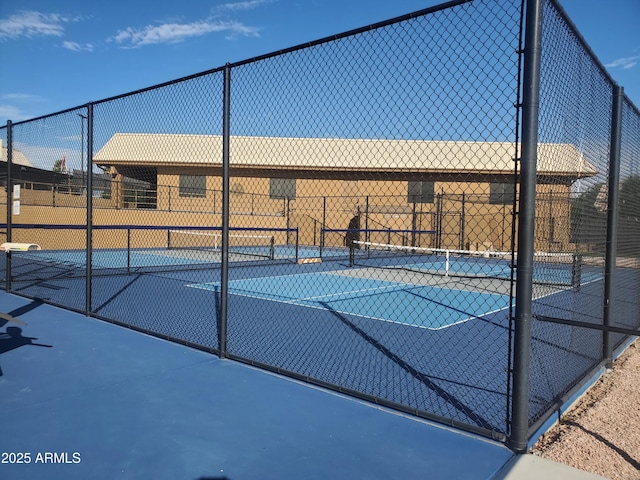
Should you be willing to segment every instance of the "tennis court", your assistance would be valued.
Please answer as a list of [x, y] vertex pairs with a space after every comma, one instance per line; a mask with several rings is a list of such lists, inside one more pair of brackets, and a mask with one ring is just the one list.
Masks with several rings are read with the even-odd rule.
[[[358, 396], [399, 406], [411, 405], [421, 412], [436, 412], [434, 419], [453, 418], [453, 425], [501, 440], [509, 407], [507, 371], [511, 271], [516, 263], [504, 253], [441, 251], [416, 247], [363, 245], [358, 249], [334, 246], [287, 244], [260, 234], [260, 238], [234, 238], [229, 253], [229, 295], [228, 350], [230, 357], [322, 385], [339, 385], [342, 392], [358, 392]], [[171, 242], [144, 248], [133, 242], [121, 248], [91, 249], [91, 314], [161, 337], [214, 352], [219, 347], [220, 279], [222, 256], [217, 236], [196, 233], [193, 240], [177, 246], [175, 233]], [[70, 249], [15, 252], [11, 254], [12, 291], [83, 311], [86, 307], [87, 251]], [[567, 255], [543, 255], [535, 265], [541, 273], [536, 279], [536, 299], [550, 314], [575, 304], [584, 311], [597, 310], [599, 281], [588, 281], [591, 265]], [[533, 366], [545, 370], [547, 362], [567, 364], [566, 372], [552, 377], [539, 376], [532, 380], [532, 408], [543, 409], [575, 372], [587, 368], [593, 360], [579, 351], [593, 339], [577, 336], [568, 325], [546, 325], [533, 333], [534, 348], [543, 353]], [[224, 379], [214, 382], [218, 388]]]
[[[350, 253], [351, 265], [368, 266], [383, 268], [396, 268], [447, 276], [464, 277], [491, 278], [509, 280], [516, 278], [517, 254], [513, 252], [486, 250], [469, 250], [447, 249], [402, 245], [397, 245], [368, 242], [355, 242], [355, 246]], [[556, 252], [535, 252], [534, 257], [533, 283], [546, 285], [574, 286], [602, 279], [601, 266], [604, 262], [602, 258], [598, 259], [592, 257], [585, 261], [584, 254]]]
[[[515, 263], [506, 252], [476, 252], [362, 243], [358, 249], [291, 244], [275, 244], [273, 236], [238, 235], [242, 242], [232, 244], [228, 257], [231, 270], [228, 291], [242, 312], [244, 304], [261, 311], [288, 306], [325, 311], [370, 323], [367, 328], [384, 329], [381, 323], [428, 330], [439, 330], [473, 321], [481, 320], [502, 324], [509, 313], [511, 280]], [[216, 348], [216, 336], [211, 334], [210, 293], [217, 297], [220, 291], [220, 272], [222, 257], [218, 234], [170, 229], [171, 239], [164, 247], [144, 248], [92, 249], [91, 265], [94, 287], [92, 301], [95, 313], [109, 316], [112, 308], [125, 298], [152, 294], [161, 283], [170, 282], [171, 287], [162, 287], [162, 296], [179, 298], [181, 302], [192, 297], [190, 308], [196, 312], [189, 320], [211, 348]], [[15, 287], [34, 291], [48, 299], [83, 288], [87, 267], [85, 250], [36, 250], [12, 253], [12, 281]], [[574, 255], [539, 253], [533, 280], [539, 282], [537, 297], [553, 299], [574, 297], [573, 288], [601, 279], [601, 269], [588, 267]], [[134, 317], [126, 321], [154, 332], [175, 334], [175, 328], [164, 329], [172, 323], [165, 319], [174, 308], [147, 306], [147, 310], [156, 313], [139, 325]], [[278, 304], [282, 307], [254, 307], [255, 303]], [[178, 237], [189, 237], [189, 242], [178, 245]], [[84, 299], [78, 296], [77, 303], [80, 309]], [[319, 261], [302, 265], [301, 260]], [[554, 305], [561, 300], [549, 300]]]
[[[443, 412], [485, 432], [501, 432], [508, 398], [504, 382], [511, 282], [488, 273], [486, 266], [497, 259], [480, 256], [461, 256], [457, 262], [466, 262], [465, 275], [414, 268], [425, 263], [436, 264], [442, 259], [432, 252], [429, 257], [404, 250], [370, 257], [363, 250], [353, 263], [346, 248], [323, 249], [322, 263], [298, 264], [291, 252], [319, 253], [314, 246], [275, 245], [273, 258], [230, 252], [228, 350], [239, 358], [355, 390], [365, 390], [374, 397], [388, 398], [400, 405], [415, 404], [428, 411]], [[156, 249], [93, 250], [92, 311], [96, 316], [112, 319], [146, 332], [213, 350], [218, 347], [218, 323], [220, 288], [220, 253], [203, 249]], [[56, 251], [19, 252], [13, 255], [14, 289], [58, 304], [73, 303], [79, 311], [84, 308], [85, 252]], [[556, 326], [556, 342], [540, 341], [548, 359], [561, 358], [572, 362], [572, 369], [579, 369], [588, 359], [574, 354], [576, 341], [568, 327]], [[552, 311], [577, 302], [577, 290], [569, 285], [537, 285], [537, 297]], [[543, 405], [556, 391], [545, 381], [540, 384]], [[392, 389], [385, 390], [381, 380], [390, 376], [398, 379]], [[592, 288], [582, 287], [586, 298], [594, 298]], [[59, 269], [60, 275], [51, 275], [51, 268]], [[154, 299], [141, 305], [140, 298]], [[364, 377], [371, 386], [361, 384]]]
[[[273, 277], [265, 277], [234, 280], [229, 283], [230, 294], [256, 298], [314, 308], [325, 309], [329, 308], [338, 313], [356, 316], [378, 321], [390, 322], [430, 329], [438, 329], [465, 322], [507, 308], [509, 304], [509, 296], [477, 292], [469, 292], [459, 300], [460, 291], [427, 285], [418, 285], [356, 276], [359, 270], [344, 270], [340, 271], [298, 274]], [[214, 283], [190, 285], [191, 287], [218, 291], [220, 283]], [[414, 311], [415, 315], [409, 317], [405, 316], [405, 311]]]
[[[500, 385], [503, 374], [501, 363], [486, 362], [486, 356], [503, 357], [506, 344], [503, 340], [509, 300], [507, 282], [490, 279], [448, 279], [443, 276], [381, 268], [350, 267], [348, 250], [336, 247], [318, 263], [300, 264], [289, 258], [255, 258], [249, 255], [230, 256], [228, 350], [234, 356], [255, 364], [271, 366], [330, 384], [341, 384], [348, 390], [363, 389], [359, 375], [373, 379], [371, 395], [391, 399], [399, 405], [421, 402], [422, 408], [432, 411], [447, 411], [484, 431], [500, 431], [506, 394]], [[194, 250], [187, 252], [172, 249], [92, 251], [91, 313], [164, 338], [215, 351], [218, 347], [220, 272], [219, 253]], [[85, 307], [86, 257], [82, 252], [45, 251], [19, 252], [12, 256], [12, 289], [57, 304], [70, 305], [81, 312]], [[470, 354], [468, 336], [475, 336], [475, 347], [485, 344], [479, 357]], [[391, 374], [401, 382], [387, 391], [382, 379]], [[484, 382], [478, 382], [469, 373], [479, 369], [486, 371]], [[275, 246], [275, 252], [291, 250], [293, 246]], [[141, 304], [140, 298], [153, 299]]]
[[[111, 480], [115, 478], [198, 479], [230, 479], [423, 478], [425, 471], [436, 478], [491, 479], [514, 455], [500, 444], [277, 375], [145, 335], [42, 303], [0, 292], [3, 309], [21, 324], [0, 320], [0, 339], [3, 394], [0, 403], [5, 416], [0, 444], [2, 451], [30, 453], [31, 463], [0, 464], [0, 476], [9, 480], [51, 478]], [[37, 453], [56, 452], [56, 462], [36, 461]], [[463, 451], [467, 462], [458, 461]]]
[[[123, 225], [115, 226], [104, 225], [95, 227], [100, 239], [97, 243], [108, 244], [109, 247], [93, 247], [90, 253], [92, 273], [96, 275], [113, 275], [163, 271], [219, 269], [222, 259], [222, 238], [221, 227], [198, 227], [142, 226]], [[233, 264], [264, 265], [280, 263], [296, 263], [301, 259], [311, 260], [318, 259], [348, 258], [348, 249], [339, 247], [323, 247], [319, 245], [299, 245], [297, 228], [237, 228], [228, 236], [229, 246], [228, 261]], [[86, 249], [58, 248], [12, 252], [15, 260], [13, 274], [17, 281], [35, 281], [52, 277], [63, 277], [84, 276], [87, 268], [87, 253]], [[80, 230], [82, 226], [74, 225], [36, 226], [31, 224], [30, 227], [46, 234], [48, 229], [66, 233]]]
[[[453, 258], [448, 254], [431, 249], [362, 243], [362, 249], [357, 253], [346, 248], [291, 245], [275, 245], [273, 236], [237, 235], [242, 245], [235, 244], [229, 254], [229, 262], [235, 266], [254, 267], [229, 283], [229, 293], [243, 297], [335, 312], [370, 320], [436, 330], [473, 320], [505, 310], [510, 306], [508, 285], [504, 282], [510, 278], [513, 263], [502, 257], [464, 253]], [[94, 274], [110, 275], [188, 271], [200, 271], [199, 278], [210, 270], [218, 270], [222, 261], [220, 235], [204, 232], [169, 229], [169, 240], [166, 248], [96, 249], [92, 251], [91, 264]], [[86, 269], [86, 252], [78, 250], [39, 251], [15, 252], [14, 281], [36, 281], [40, 278], [83, 276]], [[190, 282], [191, 277], [187, 274], [179, 279], [185, 287], [216, 292], [220, 290], [220, 281]], [[325, 265], [315, 265], [313, 272], [298, 273], [289, 266], [302, 258], [319, 260], [322, 253]], [[570, 285], [572, 265], [550, 266], [561, 272]], [[475, 286], [461, 279], [466, 277], [487, 280]], [[273, 274], [276, 265], [283, 274]], [[200, 243], [194, 246], [194, 238]], [[564, 263], [565, 257], [557, 257]]]

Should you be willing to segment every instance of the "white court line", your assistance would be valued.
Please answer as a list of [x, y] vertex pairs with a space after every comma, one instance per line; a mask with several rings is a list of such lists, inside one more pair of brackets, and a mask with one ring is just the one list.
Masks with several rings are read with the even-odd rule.
[[[256, 294], [256, 292], [244, 291], [238, 288], [236, 292], [229, 292], [242, 297], [271, 301], [285, 304], [317, 309], [327, 312], [327, 308], [302, 302], [315, 301], [318, 299], [336, 297], [336, 296], [396, 289], [395, 290], [402, 291], [402, 285], [413, 289], [417, 288], [442, 289], [436, 286], [426, 285], [419, 285], [396, 282], [389, 282], [397, 285], [391, 285], [369, 289], [357, 290], [322, 296], [297, 298], [276, 295], [271, 293], [266, 294]], [[471, 320], [480, 319], [481, 317], [497, 313], [510, 307], [508, 304], [507, 306], [478, 315], [470, 316], [462, 320], [436, 327], [422, 325], [384, 318], [372, 316], [350, 311], [335, 310], [336, 313], [411, 327], [435, 331], [441, 330], [465, 323]], [[292, 277], [316, 275], [325, 275], [327, 274], [344, 277], [344, 275], [333, 273], [342, 271], [336, 271], [330, 272], [324, 272], [284, 275], [278, 275], [266, 277], [257, 277], [260, 279], [275, 279], [285, 277]], [[213, 290], [207, 286], [219, 285], [218, 281], [209, 283], [191, 284], [185, 286], [211, 291]], [[494, 293], [490, 294], [465, 290], [453, 289], [447, 288], [446, 290], [483, 295], [502, 295]], [[239, 281], [252, 280], [250, 279], [244, 279]], [[233, 280], [229, 283], [231, 284], [237, 280]], [[378, 281], [375, 278], [370, 280]]]
[[[437, 330], [445, 327], [435, 328], [421, 325], [372, 316], [356, 313], [349, 311], [333, 310], [333, 312], [346, 315], [367, 319], [402, 325], [408, 327], [419, 328], [429, 330]], [[251, 298], [276, 302], [291, 305], [320, 310], [326, 312], [328, 312], [327, 308], [311, 304], [299, 303], [300, 299], [297, 299], [290, 301], [281, 300], [274, 298], [263, 297], [245, 293], [233, 292], [234, 295]], [[193, 285], [186, 285], [191, 287], [210, 291], [212, 290], [195, 284]]]
[[309, 300], [326, 299], [333, 297], [337, 297], [345, 295], [349, 295], [390, 290], [402, 290], [405, 286], [410, 287], [415, 285], [386, 280], [370, 279], [359, 277], [351, 277], [338, 274], [334, 274], [330, 272], [322, 272], [319, 274], [329, 274], [335, 277], [340, 277], [341, 279], [348, 278], [356, 278], [367, 281], [367, 280], [377, 282], [386, 283], [391, 285], [361, 289], [357, 290], [344, 291], [337, 293], [317, 296], [305, 297], [300, 298], [300, 300], [307, 301]]
[[[369, 292], [394, 288], [411, 287], [416, 287], [416, 285], [402, 282], [396, 282], [388, 280], [369, 279], [362, 277], [353, 277], [340, 274], [335, 272], [341, 272], [341, 270], [333, 270], [335, 271], [282, 275], [278, 275], [235, 280], [228, 281], [231, 285], [235, 282], [258, 280], [271, 280], [296, 277], [307, 277], [323, 275], [327, 275], [336, 276], [342, 278], [355, 278], [367, 281], [368, 280], [376, 282], [380, 282], [394, 284], [378, 287], [373, 287], [369, 289], [354, 290], [325, 295], [308, 297], [299, 297], [298, 300], [310, 300], [328, 298], [336, 296]], [[186, 287], [201, 288], [199, 285], [220, 285], [220, 282], [206, 282], [208, 283], [187, 284]], [[270, 293], [264, 295], [274, 295]], [[239, 287], [238, 290], [244, 290]]]
[[471, 320], [481, 319], [482, 317], [493, 314], [498, 313], [506, 309], [510, 308], [510, 306], [506, 306], [501, 308], [484, 313], [481, 315], [471, 316], [465, 319], [445, 325], [440, 327], [432, 328], [432, 330], [441, 330], [460, 324], [465, 323]]
[[[415, 287], [415, 285], [384, 280], [369, 279], [372, 281], [377, 281], [387, 283], [392, 283], [392, 285], [363, 289], [338, 292], [324, 295], [307, 297], [292, 297], [285, 295], [281, 295], [270, 293], [253, 292], [256, 298], [265, 299], [264, 295], [268, 298], [275, 297], [278, 302], [277, 297], [284, 298], [289, 298], [300, 301], [312, 301], [324, 299], [328, 299], [343, 296], [347, 296], [389, 290], [393, 289], [400, 290], [405, 287]], [[324, 275], [329, 272], [319, 272], [308, 274], [297, 274], [266, 277], [258, 277], [255, 279], [273, 279], [298, 276]], [[185, 285], [188, 287], [204, 289], [201, 285], [219, 285], [219, 282], [211, 282], [203, 284], [191, 284]], [[233, 280], [229, 282], [233, 289], [233, 282], [250, 281], [254, 279], [243, 279], [241, 280]], [[236, 291], [240, 291], [251, 292], [251, 290], [236, 287]], [[333, 274], [333, 276], [337, 276], [341, 278], [349, 278], [345, 276]], [[369, 280], [362, 277], [361, 280]], [[250, 295], [240, 294], [239, 295], [249, 296]], [[239, 293], [231, 292], [235, 294]]]

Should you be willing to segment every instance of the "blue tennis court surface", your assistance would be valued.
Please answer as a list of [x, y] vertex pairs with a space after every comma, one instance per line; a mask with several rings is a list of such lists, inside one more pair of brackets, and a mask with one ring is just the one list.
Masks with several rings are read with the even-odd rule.
[[[327, 272], [234, 280], [229, 282], [229, 292], [233, 294], [315, 308], [329, 308], [335, 312], [378, 320], [431, 329], [438, 329], [475, 319], [487, 314], [509, 307], [509, 296], [503, 295], [467, 291], [464, 296], [460, 295], [461, 291], [424, 285], [415, 285]], [[221, 285], [217, 282], [189, 285], [195, 288], [214, 290], [218, 290]], [[405, 312], [415, 312], [413, 316], [407, 316]]]
[[[109, 268], [120, 269], [130, 267], [134, 268], [156, 266], [167, 266], [187, 264], [211, 263], [210, 259], [203, 255], [199, 256], [171, 255], [166, 255], [166, 249], [147, 249], [143, 250], [133, 250], [128, 254], [126, 250], [94, 250], [92, 254], [92, 268]], [[31, 259], [78, 267], [84, 267], [86, 263], [86, 252], [82, 250], [44, 251], [25, 252], [23, 255]]]
[[[356, 265], [364, 267], [366, 266], [405, 269], [440, 275], [466, 277], [491, 278], [510, 280], [513, 275], [514, 280], [517, 275], [512, 261], [506, 258], [464, 257], [458, 257], [448, 260], [442, 255], [426, 255], [417, 257], [409, 255], [408, 256], [361, 258], [356, 259]], [[550, 284], [570, 286], [581, 282], [585, 283], [598, 280], [602, 278], [601, 268], [591, 268], [584, 266], [577, 267], [573, 264], [568, 262], [553, 263], [546, 262], [534, 262], [533, 271], [533, 282], [541, 284]], [[563, 258], [566, 254], [558, 254]]]
[[420, 270], [443, 272], [448, 271], [452, 274], [463, 274], [463, 273], [496, 277], [501, 278], [509, 278], [511, 271], [510, 265], [506, 262], [501, 263], [497, 262], [489, 262], [485, 261], [481, 262], [472, 262], [468, 261], [464, 262], [450, 262], [448, 265], [445, 259], [431, 261], [411, 264], [410, 267]]
[[[370, 252], [362, 252], [356, 260], [356, 265], [364, 267], [406, 269], [437, 275], [505, 279], [515, 278], [512, 262], [508, 259], [477, 256], [458, 256], [447, 259], [440, 254], [414, 255], [404, 252], [370, 257]], [[220, 250], [169, 249], [165, 248], [132, 249], [97, 249], [92, 252], [92, 268], [105, 271], [112, 270], [161, 270], [180, 266], [199, 269], [214, 268], [222, 263]], [[244, 245], [230, 252], [230, 262], [243, 262], [296, 261], [300, 259], [322, 259], [329, 261], [348, 258], [348, 249], [335, 247], [321, 249], [317, 246], [275, 245], [272, 251], [261, 246], [250, 246]], [[601, 269], [582, 266], [578, 269], [569, 260], [570, 256], [566, 254], [547, 254], [559, 256], [560, 263], [536, 262], [533, 269], [534, 282], [568, 286], [600, 280], [602, 276]], [[86, 254], [84, 250], [44, 251], [16, 252], [15, 257], [21, 256], [30, 261], [39, 261], [54, 268], [66, 269], [71, 275], [74, 270], [86, 268]]]
[[[221, 255], [219, 250], [187, 250], [159, 248], [149, 249], [96, 249], [92, 251], [92, 267], [108, 269], [155, 267], [183, 265], [204, 265], [220, 263]], [[15, 252], [15, 256], [23, 256], [31, 260], [54, 263], [74, 267], [84, 267], [86, 263], [86, 250], [39, 250], [41, 251]], [[320, 248], [311, 246], [275, 245], [273, 255], [274, 259], [289, 259], [293, 261], [297, 258], [320, 258]], [[232, 250], [231, 255], [246, 255], [245, 260], [269, 257], [269, 252], [263, 247], [244, 246], [236, 251]], [[324, 248], [322, 254], [325, 258], [330, 257], [347, 257], [348, 251], [343, 248]], [[236, 256], [235, 260], [240, 261], [244, 257]]]
[[[512, 274], [515, 279], [517, 277], [516, 272], [507, 261], [490, 261], [484, 260], [478, 261], [459, 261], [447, 263], [445, 260], [437, 260], [426, 262], [408, 264], [404, 267], [427, 272], [447, 272], [451, 275], [463, 276], [468, 275], [482, 277], [495, 278], [509, 280]], [[574, 277], [575, 273], [572, 272], [571, 265], [558, 265], [540, 264], [534, 265], [533, 274], [533, 281], [539, 283], [545, 283], [563, 285], [570, 285], [575, 281]], [[589, 274], [585, 272], [581, 281], [593, 281], [602, 278], [601, 273]]]
[[300, 479], [449, 479], [472, 480], [491, 479], [515, 455], [501, 444], [373, 405], [215, 356], [51, 306], [0, 292], [1, 308], [21, 324], [0, 320], [0, 406], [3, 414], [0, 452], [22, 454], [23, 463], [0, 463], [0, 478], [6, 480], [66, 479], [121, 480], [225, 479], [229, 480]]

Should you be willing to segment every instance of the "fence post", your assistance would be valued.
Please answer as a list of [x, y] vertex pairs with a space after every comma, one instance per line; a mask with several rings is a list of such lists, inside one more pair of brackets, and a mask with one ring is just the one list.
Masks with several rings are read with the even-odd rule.
[[553, 192], [549, 190], [548, 195], [549, 199], [548, 200], [548, 245], [547, 247], [549, 252], [551, 253], [554, 239], [554, 228], [553, 205]]
[[365, 237], [364, 241], [366, 242], [370, 242], [369, 223], [369, 195], [367, 195], [365, 199]]
[[286, 223], [286, 244], [290, 246], [290, 233], [291, 221], [290, 217], [291, 215], [291, 197], [287, 195], [285, 201]]
[[229, 223], [230, 199], [229, 195], [230, 173], [229, 157], [230, 141], [230, 75], [231, 69], [229, 64], [226, 64], [224, 70], [223, 103], [222, 162], [222, 212], [221, 271], [220, 304], [218, 323], [219, 354], [221, 358], [226, 358], [227, 354], [228, 280], [229, 256]]
[[465, 236], [466, 206], [466, 196], [463, 191], [461, 202], [461, 208], [460, 231], [460, 235], [459, 250], [466, 250], [465, 241]]
[[[614, 286], [617, 252], [617, 228], [620, 164], [621, 146], [622, 114], [624, 91], [622, 87], [616, 86], [614, 90], [612, 112], [609, 170], [608, 189], [607, 228], [605, 260], [604, 296], [603, 319], [603, 326], [607, 327], [611, 325], [612, 307], [612, 297]], [[603, 346], [602, 354], [605, 365], [608, 369], [612, 367], [613, 346], [610, 332], [605, 329], [603, 333]]]
[[436, 238], [436, 248], [442, 248], [442, 203], [441, 194], [436, 194], [436, 231], [437, 229]]
[[322, 228], [326, 228], [327, 227], [326, 222], [326, 200], [327, 200], [326, 196], [323, 196], [323, 204], [322, 223]]
[[542, 0], [528, 0], [526, 4], [523, 91], [522, 118], [522, 155], [520, 167], [520, 182], [518, 250], [514, 344], [513, 388], [512, 417], [509, 446], [515, 453], [526, 453], [528, 444], [529, 396], [531, 349], [533, 265], [535, 214], [537, 155], [539, 98], [542, 21]]
[[93, 170], [92, 166], [93, 158], [93, 104], [87, 104], [87, 153], [86, 157], [87, 161], [86, 203], [86, 286], [85, 311], [86, 315], [90, 315], [92, 302], [92, 248], [93, 226], [93, 197], [92, 193], [93, 187]]
[[[415, 200], [412, 205], [412, 219], [411, 230], [412, 228], [411, 237], [411, 246], [416, 246], [416, 238], [415, 231], [417, 228], [416, 204]], [[420, 198], [422, 197], [421, 195]]]
[[[13, 192], [12, 163], [12, 124], [11, 120], [7, 120], [7, 176], [6, 187], [6, 218], [7, 222], [6, 227], [6, 242], [12, 242], [12, 214]], [[11, 290], [11, 252], [6, 253], [5, 288], [8, 294]]]

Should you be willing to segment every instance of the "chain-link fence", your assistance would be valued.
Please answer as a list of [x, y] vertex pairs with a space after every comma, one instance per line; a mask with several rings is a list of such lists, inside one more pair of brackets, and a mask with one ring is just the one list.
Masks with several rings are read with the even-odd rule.
[[[638, 315], [638, 300], [640, 296], [640, 277], [636, 273], [640, 267], [638, 263], [640, 256], [640, 195], [640, 111], [626, 98], [622, 104], [621, 120], [619, 189], [617, 207], [617, 270], [614, 280], [611, 325], [619, 327], [638, 330], [640, 326], [640, 319]], [[616, 334], [613, 340], [613, 345], [617, 346], [626, 341], [626, 337], [621, 334]]]
[[[517, 288], [525, 282], [518, 236], [522, 198], [521, 174], [522, 66], [527, 60], [523, 39], [524, 1], [458, 1], [326, 39], [77, 108], [0, 129], [6, 169], [2, 240], [13, 248], [1, 260], [5, 290], [45, 301], [464, 429], [503, 440], [513, 435], [514, 360], [524, 353], [515, 348]], [[610, 184], [615, 127], [615, 86], [554, 1], [544, 2], [541, 67], [533, 246], [531, 364], [525, 423], [531, 431], [598, 366], [612, 359], [606, 345], [621, 347], [638, 326], [638, 180], [640, 131], [638, 110], [626, 99], [622, 102], [619, 189]], [[611, 255], [609, 232], [617, 226], [618, 248]], [[614, 222], [608, 221], [613, 192], [618, 199]], [[604, 307], [611, 292], [610, 313]]]
[[[576, 176], [570, 184], [560, 178], [552, 179], [551, 189], [568, 191], [567, 204], [554, 211], [549, 207], [549, 218], [536, 213], [536, 239], [548, 238], [550, 247], [554, 244], [559, 228], [565, 229], [581, 278], [573, 292], [534, 293], [530, 411], [530, 423], [535, 428], [548, 416], [549, 411], [561, 405], [601, 363], [610, 364], [613, 344], [618, 347], [629, 339], [629, 334], [606, 332], [604, 325], [638, 330], [638, 252], [632, 237], [633, 224], [631, 211], [624, 213], [623, 201], [632, 208], [639, 195], [633, 170], [640, 166], [637, 110], [626, 100], [622, 122], [622, 137], [623, 153], [615, 160], [615, 139], [620, 136], [616, 122], [616, 86], [557, 3], [551, 0], [544, 2], [542, 36], [539, 142], [553, 146], [548, 150], [540, 148], [538, 161], [543, 164], [560, 155], [559, 146], [571, 145], [579, 155], [576, 160], [564, 158], [576, 166]], [[609, 200], [613, 201], [612, 180], [621, 197], [616, 212]], [[558, 221], [563, 210], [569, 214], [568, 222]], [[537, 211], [539, 212], [543, 195], [538, 194]], [[612, 242], [617, 231], [617, 250]]]

